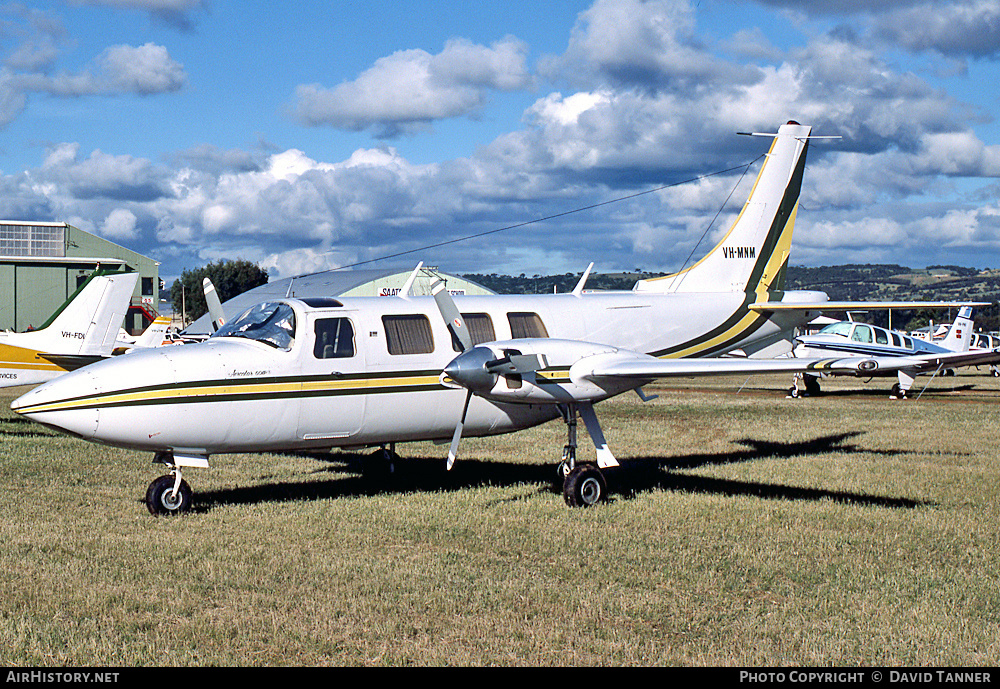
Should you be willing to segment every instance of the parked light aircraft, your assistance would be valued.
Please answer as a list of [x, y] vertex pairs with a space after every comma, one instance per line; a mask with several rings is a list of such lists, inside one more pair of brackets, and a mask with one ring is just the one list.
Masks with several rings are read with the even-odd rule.
[[139, 273], [103, 273], [97, 271], [38, 329], [27, 332], [0, 332], [0, 388], [43, 383], [67, 372], [111, 355], [120, 326], [126, 314]]
[[[975, 333], [970, 344], [970, 349], [975, 350], [979, 350], [1000, 349], [1000, 336], [984, 333]], [[1000, 377], [1000, 369], [997, 364], [990, 364], [990, 373], [995, 377]]]
[[[230, 320], [204, 343], [143, 351], [90, 366], [26, 393], [11, 405], [17, 413], [90, 441], [152, 452], [171, 472], [151, 482], [145, 498], [152, 514], [168, 514], [188, 510], [193, 496], [181, 470], [209, 466], [209, 456], [221, 453], [381, 447], [376, 456], [395, 461], [394, 443], [420, 440], [451, 441], [447, 467], [456, 461], [461, 438], [514, 432], [561, 417], [568, 430], [560, 464], [565, 501], [572, 506], [591, 506], [607, 496], [606, 470], [619, 464], [607, 444], [593, 404], [634, 389], [661, 377], [865, 368], [867, 360], [851, 357], [821, 360], [726, 358], [719, 356], [737, 348], [751, 353], [819, 315], [827, 296], [823, 293], [782, 291], [811, 128], [791, 122], [779, 128], [746, 204], [726, 236], [698, 263], [673, 275], [641, 281], [629, 292], [584, 292], [586, 272], [571, 294], [451, 296], [440, 282], [431, 297], [281, 299], [256, 305]], [[577, 461], [577, 418], [581, 417], [595, 447], [596, 463]]]
[[[891, 399], [905, 399], [916, 375], [927, 373], [935, 373], [961, 366], [972, 366], [1000, 362], [1000, 348], [970, 350], [970, 342], [973, 335], [972, 305], [961, 305], [958, 315], [944, 337], [934, 342], [927, 341], [881, 327], [853, 321], [841, 321], [827, 326], [814, 335], [801, 335], [794, 339], [793, 356], [803, 358], [852, 356], [874, 363], [895, 359], [895, 366], [869, 366], [867, 370], [860, 370], [850, 374], [868, 377], [894, 375], [898, 378], [890, 393]], [[797, 373], [789, 397], [800, 397], [799, 383], [803, 381], [806, 395], [815, 395], [820, 393], [819, 378], [826, 375], [843, 375], [841, 371]]]

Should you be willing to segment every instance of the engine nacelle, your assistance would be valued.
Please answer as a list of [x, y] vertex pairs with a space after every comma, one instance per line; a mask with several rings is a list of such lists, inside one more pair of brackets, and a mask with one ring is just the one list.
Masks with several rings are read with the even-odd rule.
[[523, 338], [515, 340], [499, 341], [480, 344], [455, 358], [444, 370], [442, 381], [446, 384], [454, 384], [467, 388], [479, 396], [497, 401], [542, 404], [556, 404], [574, 402], [597, 402], [637, 386], [631, 381], [595, 381], [587, 377], [595, 362], [613, 358], [630, 358], [643, 355], [601, 344], [546, 338]]

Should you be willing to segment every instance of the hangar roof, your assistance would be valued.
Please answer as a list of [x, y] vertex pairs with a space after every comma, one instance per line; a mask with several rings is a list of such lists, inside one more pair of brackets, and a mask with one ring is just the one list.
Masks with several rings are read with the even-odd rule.
[[[233, 317], [259, 302], [288, 297], [389, 296], [397, 293], [413, 271], [383, 270], [341, 270], [327, 271], [277, 280], [250, 290], [225, 302], [222, 307], [228, 318]], [[449, 289], [471, 294], [493, 294], [490, 290], [466, 279], [429, 268], [422, 268], [413, 284], [412, 293], [416, 295], [430, 294], [429, 286], [437, 276], [447, 281]], [[211, 333], [211, 319], [206, 313], [184, 331], [189, 334]]]

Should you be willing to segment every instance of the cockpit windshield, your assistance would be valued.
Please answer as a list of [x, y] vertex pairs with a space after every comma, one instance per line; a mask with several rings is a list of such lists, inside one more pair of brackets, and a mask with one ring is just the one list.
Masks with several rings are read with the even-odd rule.
[[260, 342], [285, 351], [289, 350], [294, 343], [295, 325], [295, 317], [293, 309], [288, 304], [273, 302], [265, 302], [250, 308], [237, 318], [221, 327], [212, 337], [240, 337]]
[[854, 324], [851, 322], [838, 322], [829, 325], [823, 328], [820, 333], [825, 334], [840, 335], [844, 337], [849, 337]]

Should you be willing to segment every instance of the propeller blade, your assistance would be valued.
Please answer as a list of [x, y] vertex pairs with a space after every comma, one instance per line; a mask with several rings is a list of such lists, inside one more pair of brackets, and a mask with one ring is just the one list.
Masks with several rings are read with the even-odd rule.
[[206, 301], [211, 318], [211, 324], [213, 331], [216, 331], [225, 324], [226, 320], [221, 302], [215, 287], [210, 278], [206, 277], [203, 280], [203, 289]]
[[466, 326], [465, 321], [447, 290], [444, 281], [439, 279], [432, 284], [431, 291], [440, 312], [453, 338], [460, 348], [461, 353], [467, 351], [473, 347], [472, 337]]
[[452, 442], [449, 451], [446, 470], [451, 470], [457, 457], [457, 452], [464, 426], [464, 424], [471, 399], [473, 393], [470, 389], [466, 396], [462, 414], [460, 420], [456, 426], [453, 436]]

